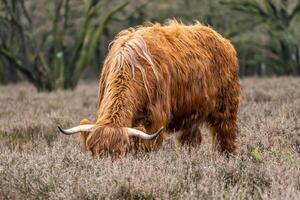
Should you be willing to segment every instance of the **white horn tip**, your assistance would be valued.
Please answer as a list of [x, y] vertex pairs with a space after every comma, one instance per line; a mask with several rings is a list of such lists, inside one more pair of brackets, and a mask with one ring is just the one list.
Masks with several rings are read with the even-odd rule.
[[64, 134], [66, 135], [70, 135], [84, 131], [90, 131], [91, 129], [92, 127], [93, 129], [94, 124], [84, 124], [86, 125], [81, 125], [67, 129], [62, 129], [59, 125], [58, 127], [59, 131]]
[[154, 138], [156, 138], [161, 132], [164, 128], [165, 127], [161, 127], [158, 131], [153, 134]]
[[159, 130], [152, 134], [147, 134], [142, 131], [136, 129], [130, 128], [128, 128], [129, 132], [129, 136], [136, 136], [146, 140], [151, 140], [156, 138], [161, 132], [164, 128], [165, 127], [161, 127]]
[[59, 131], [64, 134], [67, 135], [69, 135], [66, 131], [59, 126], [58, 127]]

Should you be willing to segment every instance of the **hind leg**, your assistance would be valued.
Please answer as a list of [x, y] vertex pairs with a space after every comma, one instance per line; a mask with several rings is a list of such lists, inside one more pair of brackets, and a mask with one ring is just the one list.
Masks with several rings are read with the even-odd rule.
[[207, 121], [210, 126], [213, 139], [213, 144], [216, 149], [221, 152], [230, 153], [235, 152], [236, 148], [236, 140], [238, 128], [237, 123], [237, 119], [238, 111], [240, 96], [240, 91], [239, 84], [236, 85], [226, 90], [221, 94], [223, 94], [219, 99], [218, 105], [215, 111], [210, 114]]
[[201, 144], [202, 140], [201, 132], [198, 126], [198, 124], [194, 124], [191, 128], [182, 130], [179, 131], [179, 136], [176, 138], [178, 143], [182, 146], [186, 145], [189, 146], [199, 146]]
[[214, 149], [216, 149], [221, 152], [230, 153], [231, 153], [235, 152], [236, 148], [237, 127], [236, 119], [230, 118], [232, 119], [227, 119], [213, 118], [213, 122], [210, 122], [210, 126], [211, 130], [213, 145], [214, 145]]

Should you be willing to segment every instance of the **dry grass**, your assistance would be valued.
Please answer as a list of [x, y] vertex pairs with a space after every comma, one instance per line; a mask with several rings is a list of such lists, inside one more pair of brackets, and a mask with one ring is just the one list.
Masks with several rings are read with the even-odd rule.
[[0, 87], [0, 199], [100, 199], [218, 199], [299, 199], [300, 191], [300, 78], [284, 78], [261, 79], [254, 78], [242, 80], [244, 94], [240, 114], [240, 120], [239, 149], [236, 157], [228, 159], [211, 151], [210, 142], [210, 137], [206, 132], [202, 146], [192, 150], [176, 148], [172, 141], [168, 141], [160, 151], [138, 155], [130, 155], [112, 162], [110, 158], [94, 159], [89, 155], [81, 152], [77, 136], [67, 137], [59, 134], [56, 128], [57, 124], [64, 126], [77, 125], [80, 119], [84, 117], [94, 118], [96, 112], [97, 90], [97, 83], [83, 83], [74, 91], [60, 91], [52, 93], [37, 93], [33, 87], [26, 84], [9, 85]]

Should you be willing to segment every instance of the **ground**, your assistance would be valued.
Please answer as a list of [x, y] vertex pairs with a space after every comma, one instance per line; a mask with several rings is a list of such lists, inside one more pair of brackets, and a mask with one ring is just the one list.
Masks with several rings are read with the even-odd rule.
[[151, 153], [132, 155], [113, 161], [109, 158], [93, 159], [90, 154], [82, 153], [79, 143], [78, 135], [72, 136], [61, 135], [57, 129], [57, 124], [66, 127], [77, 125], [82, 118], [87, 117], [95, 120], [97, 95], [97, 82], [81, 83], [75, 91], [59, 91], [51, 93], [38, 93], [33, 87], [26, 83], [4, 86], [0, 86], [0, 199], [104, 199], [244, 199], [299, 199], [300, 191], [300, 78], [284, 77], [282, 78], [252, 78], [242, 79], [243, 97], [239, 117], [239, 125], [238, 148], [237, 154], [229, 159], [212, 151], [210, 135], [206, 132], [201, 147], [192, 149], [179, 148], [170, 140], [165, 143], [162, 149]]

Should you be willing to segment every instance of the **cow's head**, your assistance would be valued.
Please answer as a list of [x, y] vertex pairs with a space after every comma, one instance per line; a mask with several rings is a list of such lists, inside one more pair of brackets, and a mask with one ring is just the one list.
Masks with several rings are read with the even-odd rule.
[[61, 132], [66, 135], [72, 135], [80, 132], [81, 143], [85, 151], [89, 150], [95, 155], [103, 155], [107, 154], [118, 155], [123, 155], [130, 151], [131, 147], [130, 137], [138, 137], [144, 140], [152, 140], [156, 138], [161, 132], [164, 128], [160, 128], [160, 129], [154, 133], [149, 135], [142, 131], [134, 128], [123, 127], [119, 128], [94, 124], [88, 119], [84, 119], [80, 121], [80, 125], [72, 128], [67, 129], [63, 129], [58, 127]]

